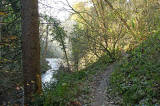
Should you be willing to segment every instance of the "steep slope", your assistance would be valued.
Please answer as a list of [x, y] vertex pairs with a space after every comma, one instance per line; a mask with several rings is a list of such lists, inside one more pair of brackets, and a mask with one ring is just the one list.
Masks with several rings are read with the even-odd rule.
[[119, 104], [124, 105], [145, 105], [149, 106], [156, 105], [160, 104], [160, 56], [160, 32], [158, 32], [153, 36], [152, 36], [147, 40], [133, 50], [128, 52], [129, 56], [130, 57], [122, 59], [116, 69], [112, 74], [111, 78], [110, 79], [110, 93], [113, 97], [118, 98], [122, 98], [122, 100], [118, 99], [116, 100]]

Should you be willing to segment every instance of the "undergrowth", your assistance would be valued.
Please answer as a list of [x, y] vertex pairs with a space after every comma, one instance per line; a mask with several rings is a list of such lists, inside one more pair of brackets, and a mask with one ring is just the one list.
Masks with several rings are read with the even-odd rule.
[[138, 105], [152, 106], [152, 105], [156, 106], [160, 105], [160, 33], [156, 33], [155, 35], [151, 37], [136, 48], [133, 50], [128, 52], [129, 56], [130, 57], [125, 58], [119, 62], [119, 64], [115, 70], [112, 74], [110, 78], [110, 86], [108, 90], [112, 96], [113, 97], [121, 98], [121, 102], [120, 100], [118, 104], [127, 106]]
[[57, 81], [58, 82], [48, 85], [50, 86], [44, 87], [44, 91], [42, 95], [41, 96], [37, 96], [35, 102], [31, 104], [33, 105], [36, 106], [70, 106], [71, 104], [72, 103], [77, 101], [78, 96], [89, 93], [89, 89], [85, 82], [92, 79], [92, 78], [96, 73], [101, 72], [105, 70], [107, 66], [107, 63], [111, 62], [111, 58], [110, 60], [108, 56], [103, 56], [96, 62], [90, 65], [86, 68], [82, 70], [74, 72], [66, 72], [62, 70], [59, 70], [55, 77], [56, 77]]

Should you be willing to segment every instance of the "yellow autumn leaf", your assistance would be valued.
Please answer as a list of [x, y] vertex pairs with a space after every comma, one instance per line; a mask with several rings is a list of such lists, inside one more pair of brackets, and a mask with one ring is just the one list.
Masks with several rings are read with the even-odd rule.
[[2, 12], [0, 12], [0, 16], [6, 15], [6, 13]]
[[9, 61], [7, 60], [9, 59], [4, 59], [5, 62]]
[[9, 39], [13, 40], [17, 38], [17, 36], [10, 36]]

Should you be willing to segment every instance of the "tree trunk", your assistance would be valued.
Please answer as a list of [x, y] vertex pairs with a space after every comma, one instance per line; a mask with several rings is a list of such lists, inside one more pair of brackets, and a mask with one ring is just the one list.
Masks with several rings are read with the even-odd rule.
[[[1, 23], [4, 23], [2, 21], [3, 19], [1, 15], [0, 18], [0, 42], [2, 42], [2, 32], [1, 34], [2, 30], [2, 24]], [[0, 46], [0, 58], [2, 56], [2, 52], [1, 45]], [[2, 1], [0, 4], [0, 8], [2, 8]]]
[[48, 40], [49, 30], [49, 26], [47, 24], [47, 28], [45, 29], [47, 29], [46, 38], [45, 46], [44, 50], [43, 59], [45, 59], [47, 54], [48, 46]]
[[69, 61], [66, 49], [65, 45], [63, 40], [61, 38], [62, 48], [64, 52], [65, 57], [67, 64], [67, 70], [70, 71], [71, 70], [70, 67]]
[[[0, 42], [2, 42], [2, 34], [1, 36], [2, 28], [2, 24], [0, 24]], [[0, 58], [2, 56], [2, 52], [1, 45], [0, 46]], [[2, 17], [0, 17], [0, 22], [2, 22]]]
[[28, 104], [34, 100], [33, 95], [36, 94], [40, 94], [42, 90], [41, 80], [40, 69], [40, 49], [39, 32], [39, 28], [38, 11], [38, 0], [21, 0], [22, 8], [22, 56], [23, 68], [24, 86], [24, 104], [27, 106]]
[[79, 62], [77, 58], [75, 62], [75, 68], [77, 72], [79, 69]]

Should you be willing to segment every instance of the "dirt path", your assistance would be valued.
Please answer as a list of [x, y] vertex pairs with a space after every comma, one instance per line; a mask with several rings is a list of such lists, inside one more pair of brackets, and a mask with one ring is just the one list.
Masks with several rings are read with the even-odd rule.
[[91, 102], [91, 106], [115, 106], [110, 100], [110, 103], [108, 99], [107, 101], [108, 98], [106, 96], [106, 87], [108, 86], [108, 82], [109, 78], [110, 75], [113, 70], [114, 64], [109, 66], [108, 66], [106, 70], [107, 71], [105, 71], [98, 77], [102, 78], [96, 82], [97, 84], [96, 83], [97, 87], [96, 85], [93, 93], [92, 91], [92, 94], [94, 98], [92, 104]]
[[112, 100], [112, 98], [110, 98], [107, 92], [107, 86], [109, 85], [108, 81], [109, 83], [109, 78], [114, 69], [114, 68], [116, 64], [117, 63], [112, 63], [114, 64], [109, 65], [106, 69], [105, 71], [97, 73], [98, 74], [94, 75], [92, 80], [90, 82], [89, 80], [87, 81], [86, 82], [89, 89], [89, 93], [87, 94], [81, 95], [78, 99], [78, 100], [81, 104], [81, 106], [117, 106]]

